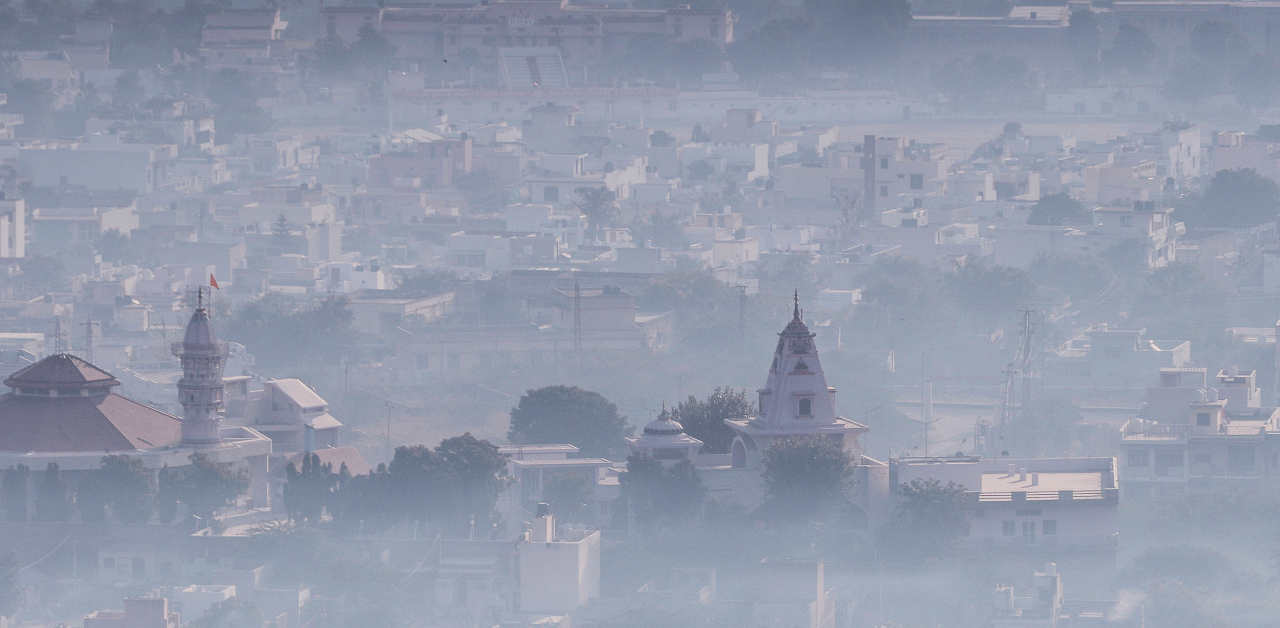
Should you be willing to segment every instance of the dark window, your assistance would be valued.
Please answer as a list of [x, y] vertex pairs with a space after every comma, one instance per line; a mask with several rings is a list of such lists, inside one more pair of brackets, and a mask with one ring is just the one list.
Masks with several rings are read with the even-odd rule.
[[812, 400], [807, 398], [803, 398], [799, 400], [799, 416], [811, 416], [812, 412]]
[[881, 169], [888, 169], [889, 167], [889, 158], [881, 158], [880, 163], [880, 165]]
[[1149, 463], [1148, 450], [1132, 450], [1128, 452], [1128, 466], [1133, 467], [1146, 467]]
[[922, 190], [924, 181], [923, 174], [912, 174], [910, 177], [910, 189], [918, 190]]
[[544, 188], [544, 202], [558, 202], [559, 198], [559, 189], [555, 186], [548, 186]]
[[1207, 426], [1211, 425], [1211, 414], [1207, 412], [1199, 412], [1196, 416], [1196, 424], [1199, 426]]
[[1056, 520], [1046, 520], [1042, 522], [1042, 534], [1048, 536], [1052, 536], [1057, 534], [1057, 524]]
[[1003, 525], [1003, 535], [1011, 537], [1015, 535], [1015, 522], [1011, 520], [1002, 521]]

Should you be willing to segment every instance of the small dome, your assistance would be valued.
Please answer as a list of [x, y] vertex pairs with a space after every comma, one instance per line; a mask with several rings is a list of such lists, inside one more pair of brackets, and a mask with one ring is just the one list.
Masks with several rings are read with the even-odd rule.
[[646, 425], [643, 430], [644, 435], [665, 436], [678, 435], [684, 433], [683, 425], [671, 418], [664, 404], [661, 414], [657, 418]]

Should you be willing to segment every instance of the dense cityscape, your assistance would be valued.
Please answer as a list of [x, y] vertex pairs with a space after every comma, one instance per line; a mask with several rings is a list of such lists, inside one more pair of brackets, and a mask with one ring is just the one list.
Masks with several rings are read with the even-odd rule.
[[1280, 602], [1280, 0], [1078, 0], [1042, 5], [1000, 0], [296, 0], [0, 0], [0, 628], [1221, 628], [1275, 626]]

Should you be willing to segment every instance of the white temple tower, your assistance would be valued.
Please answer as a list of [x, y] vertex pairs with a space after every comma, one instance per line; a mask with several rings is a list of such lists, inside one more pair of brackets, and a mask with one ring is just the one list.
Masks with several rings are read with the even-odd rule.
[[868, 427], [837, 415], [835, 407], [835, 389], [828, 387], [812, 334], [803, 321], [797, 294], [791, 322], [781, 331], [765, 386], [758, 390], [758, 416], [726, 419], [726, 424], [736, 432], [731, 451], [733, 466], [737, 468], [757, 468], [761, 466], [763, 453], [773, 442], [796, 436], [820, 435], [839, 441], [857, 465], [863, 459], [859, 436], [869, 431]]
[[183, 341], [172, 345], [173, 354], [181, 358], [183, 377], [178, 381], [179, 400], [183, 407], [182, 443], [186, 445], [215, 445], [221, 443], [219, 412], [222, 406], [224, 390], [223, 369], [228, 350], [228, 345], [217, 340], [207, 311], [203, 304], [203, 288], [198, 297], [198, 305], [186, 329]]

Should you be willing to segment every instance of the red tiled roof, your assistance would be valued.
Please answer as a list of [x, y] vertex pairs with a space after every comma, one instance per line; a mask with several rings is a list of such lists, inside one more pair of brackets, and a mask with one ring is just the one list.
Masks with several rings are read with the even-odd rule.
[[76, 356], [64, 353], [52, 355], [16, 372], [4, 381], [5, 385], [11, 387], [28, 387], [45, 389], [87, 387], [100, 388], [120, 385], [120, 381], [111, 374]]
[[145, 450], [175, 445], [180, 442], [182, 420], [116, 394], [56, 398], [8, 393], [0, 397], [0, 451], [25, 452], [110, 452]]

